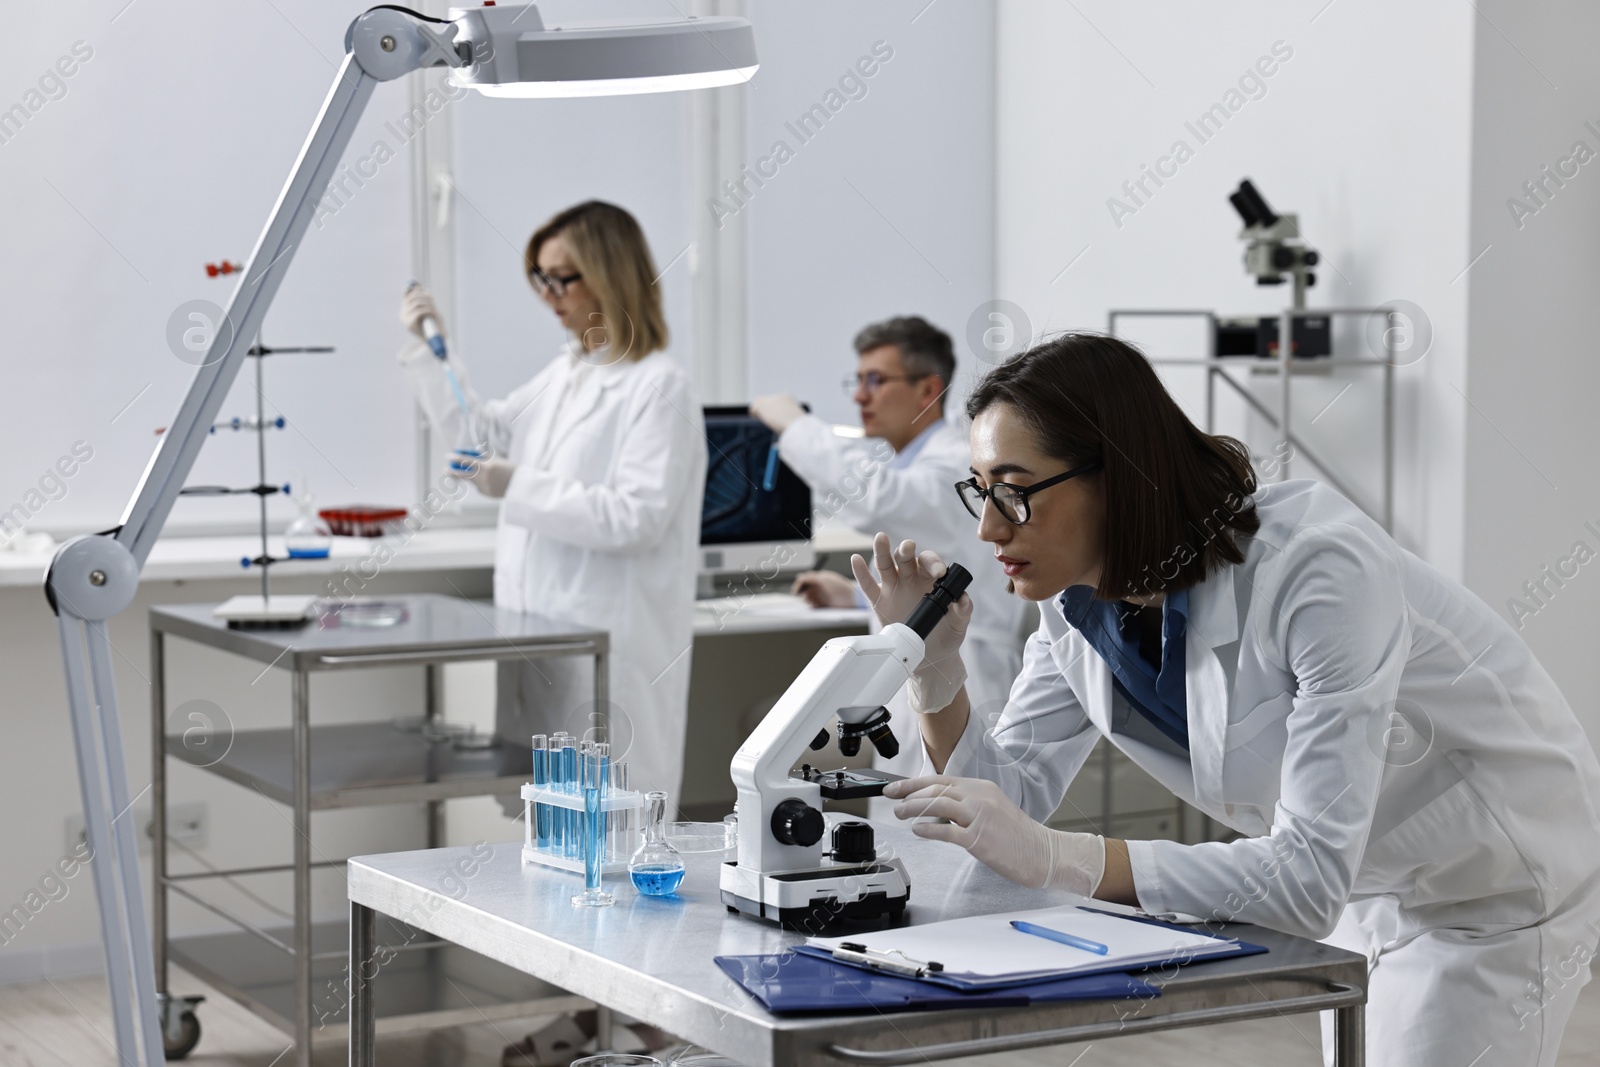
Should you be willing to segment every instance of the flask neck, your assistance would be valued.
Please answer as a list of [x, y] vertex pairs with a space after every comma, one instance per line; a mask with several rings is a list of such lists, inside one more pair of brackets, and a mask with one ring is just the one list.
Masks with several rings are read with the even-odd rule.
[[646, 797], [647, 803], [645, 831], [645, 842], [650, 843], [660, 843], [664, 841], [664, 822], [666, 793], [652, 790]]

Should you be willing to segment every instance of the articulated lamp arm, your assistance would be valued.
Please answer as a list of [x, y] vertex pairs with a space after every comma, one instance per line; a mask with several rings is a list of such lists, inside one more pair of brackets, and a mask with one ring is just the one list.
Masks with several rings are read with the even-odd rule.
[[347, 55], [254, 250], [175, 419], [157, 447], [116, 530], [73, 539], [58, 549], [45, 580], [45, 594], [58, 619], [88, 840], [91, 848], [119, 1057], [126, 1064], [160, 1067], [166, 1061], [161, 1032], [177, 1017], [158, 1001], [125, 766], [107, 621], [135, 599], [139, 575], [231, 387], [376, 83], [428, 66], [465, 64], [454, 43], [458, 28], [400, 8], [379, 7], [358, 16], [346, 34]]

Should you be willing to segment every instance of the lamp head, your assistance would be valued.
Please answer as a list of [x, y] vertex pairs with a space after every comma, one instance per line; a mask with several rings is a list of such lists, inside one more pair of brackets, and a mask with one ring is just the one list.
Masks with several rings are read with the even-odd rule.
[[451, 69], [451, 83], [497, 97], [558, 97], [636, 94], [733, 85], [749, 80], [758, 67], [752, 26], [743, 18], [719, 17], [633, 21], [613, 20], [545, 26], [535, 4], [450, 9], [449, 19], [458, 29], [456, 40], [466, 64]]

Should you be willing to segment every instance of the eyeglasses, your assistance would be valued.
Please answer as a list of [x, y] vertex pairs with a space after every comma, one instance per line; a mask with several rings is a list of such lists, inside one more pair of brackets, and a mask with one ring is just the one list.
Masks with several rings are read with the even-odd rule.
[[901, 381], [912, 382], [920, 380], [928, 375], [886, 375], [876, 371], [870, 371], [842, 380], [841, 387], [847, 394], [852, 395], [863, 388], [870, 393], [874, 393], [883, 385], [892, 381]]
[[955, 488], [970, 514], [981, 520], [985, 500], [992, 503], [999, 514], [1014, 525], [1025, 525], [1031, 517], [1029, 498], [1042, 490], [1074, 478], [1100, 469], [1102, 463], [1094, 461], [1025, 487], [999, 482], [986, 488], [980, 486], [975, 477], [956, 484]]
[[529, 276], [536, 290], [542, 295], [548, 293], [558, 298], [563, 297], [570, 285], [582, 279], [582, 274], [575, 272], [569, 275], [557, 276], [549, 276], [538, 267], [534, 267], [529, 271]]

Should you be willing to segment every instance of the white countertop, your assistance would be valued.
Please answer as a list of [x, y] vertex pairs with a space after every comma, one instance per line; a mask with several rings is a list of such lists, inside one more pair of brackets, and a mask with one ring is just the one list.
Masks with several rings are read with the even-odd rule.
[[[493, 567], [495, 531], [492, 527], [459, 527], [419, 531], [401, 544], [401, 538], [378, 539], [335, 537], [329, 558], [282, 564], [281, 574], [330, 574], [359, 564], [385, 543], [392, 557], [382, 565], [387, 572]], [[251, 535], [211, 537], [171, 537], [158, 540], [140, 575], [143, 581], [222, 579], [255, 576], [255, 570], [242, 568], [239, 560], [259, 554], [259, 540]], [[0, 587], [40, 587], [54, 551], [43, 553], [0, 552]], [[813, 544], [818, 553], [870, 552], [871, 538], [833, 523], [819, 526]], [[278, 557], [285, 553], [281, 536], [268, 538], [269, 552]]]
[[[385, 572], [449, 569], [487, 568], [492, 566], [495, 531], [491, 527], [421, 530], [406, 540], [335, 537], [328, 559], [299, 560], [284, 564], [275, 574], [329, 574], [358, 565], [385, 543], [392, 557], [383, 564]], [[241, 567], [241, 558], [259, 555], [260, 539], [249, 536], [179, 537], [158, 539], [140, 575], [143, 581], [197, 580], [256, 577], [257, 571]], [[40, 587], [54, 553], [29, 554], [0, 551], [0, 586]], [[284, 555], [283, 538], [271, 535], [268, 540], [269, 551], [276, 556]]]

